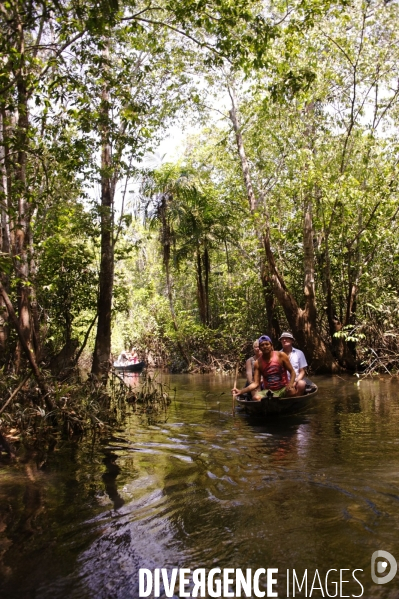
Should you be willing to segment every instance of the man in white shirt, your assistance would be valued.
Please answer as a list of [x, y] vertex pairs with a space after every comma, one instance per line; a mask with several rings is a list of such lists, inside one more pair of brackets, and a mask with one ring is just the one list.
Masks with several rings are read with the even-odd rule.
[[281, 342], [283, 351], [289, 358], [291, 364], [296, 374], [295, 385], [296, 383], [296, 388], [303, 392], [305, 388], [306, 384], [305, 378], [307, 374], [305, 370], [308, 365], [304, 353], [300, 350], [293, 347], [292, 345], [294, 338], [292, 334], [288, 332], [283, 332], [279, 339]]

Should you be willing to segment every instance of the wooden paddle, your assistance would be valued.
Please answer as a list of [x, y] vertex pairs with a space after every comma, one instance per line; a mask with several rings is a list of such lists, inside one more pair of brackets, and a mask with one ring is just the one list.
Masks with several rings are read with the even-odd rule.
[[[236, 388], [238, 375], [239, 361], [237, 361], [235, 371], [235, 376], [233, 388]], [[235, 415], [235, 396], [233, 392], [232, 403], [232, 411], [234, 417]]]

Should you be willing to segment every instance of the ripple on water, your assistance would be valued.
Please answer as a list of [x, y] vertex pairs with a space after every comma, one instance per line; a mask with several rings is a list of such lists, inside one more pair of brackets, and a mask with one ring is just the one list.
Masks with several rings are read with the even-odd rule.
[[[368, 573], [371, 553], [379, 547], [398, 555], [397, 531], [399, 524], [399, 453], [397, 430], [399, 415], [399, 384], [365, 380], [356, 388], [351, 380], [318, 377], [319, 395], [305, 414], [258, 423], [244, 416], [231, 417], [231, 397], [220, 394], [232, 384], [223, 377], [170, 377], [182, 399], [171, 404], [165, 421], [147, 423], [135, 414], [128, 415], [126, 429], [117, 433], [106, 446], [93, 450], [87, 447], [50, 457], [47, 471], [36, 471], [33, 483], [17, 465], [0, 490], [0, 515], [6, 523], [5, 535], [9, 542], [2, 562], [9, 568], [7, 592], [16, 587], [24, 597], [35, 588], [40, 599], [111, 599], [137, 599], [137, 573], [139, 567], [268, 567], [305, 569], [362, 568]], [[378, 591], [364, 578], [365, 596], [377, 599]], [[27, 521], [38, 530], [28, 539], [23, 531]], [[33, 569], [27, 557], [40, 556]], [[189, 398], [186, 392], [194, 383], [197, 391]]]

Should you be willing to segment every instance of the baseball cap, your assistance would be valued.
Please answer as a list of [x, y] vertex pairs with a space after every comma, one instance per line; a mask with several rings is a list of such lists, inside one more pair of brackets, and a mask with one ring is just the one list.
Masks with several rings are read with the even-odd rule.
[[270, 337], [266, 335], [262, 335], [259, 339], [259, 344], [265, 341], [267, 341], [271, 343], [272, 343], [272, 341]]

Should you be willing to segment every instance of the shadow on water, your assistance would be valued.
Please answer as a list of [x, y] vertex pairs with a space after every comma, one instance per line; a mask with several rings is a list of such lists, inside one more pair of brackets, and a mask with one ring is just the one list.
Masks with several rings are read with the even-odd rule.
[[292, 414], [290, 415], [284, 415], [279, 417], [259, 419], [250, 415], [244, 417], [248, 426], [255, 430], [261, 430], [268, 433], [280, 435], [281, 434], [290, 434], [290, 432], [295, 432], [295, 428], [301, 425], [307, 424], [309, 421], [309, 416], [304, 414]]

